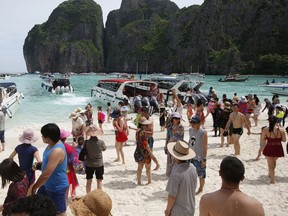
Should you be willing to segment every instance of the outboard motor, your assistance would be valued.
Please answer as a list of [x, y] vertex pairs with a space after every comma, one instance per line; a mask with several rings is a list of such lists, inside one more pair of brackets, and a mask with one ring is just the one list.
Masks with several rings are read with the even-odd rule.
[[60, 94], [63, 94], [65, 91], [65, 86], [61, 86], [60, 89]]
[[143, 97], [141, 101], [142, 102], [142, 106], [144, 106], [149, 107], [150, 105], [149, 98], [147, 97]]
[[61, 90], [60, 86], [57, 86], [55, 89], [55, 93], [58, 94], [59, 94]]

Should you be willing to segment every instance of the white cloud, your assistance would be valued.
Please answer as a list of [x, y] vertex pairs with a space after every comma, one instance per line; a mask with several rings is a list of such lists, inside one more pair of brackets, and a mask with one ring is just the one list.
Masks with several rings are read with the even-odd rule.
[[[0, 36], [0, 72], [26, 72], [26, 67], [23, 55], [23, 47], [24, 41], [29, 31], [36, 24], [40, 24], [46, 21], [54, 9], [64, 1], [62, 0], [0, 0], [0, 27], [1, 31]], [[120, 8], [121, 0], [95, 0], [102, 8], [104, 20], [104, 24], [109, 11]], [[194, 4], [202, 4], [204, 0], [173, 0], [180, 8]]]

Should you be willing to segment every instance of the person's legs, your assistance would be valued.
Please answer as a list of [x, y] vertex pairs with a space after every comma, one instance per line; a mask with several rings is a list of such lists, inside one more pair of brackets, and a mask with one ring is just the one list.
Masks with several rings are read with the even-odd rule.
[[240, 139], [240, 135], [236, 134], [233, 134], [233, 137], [232, 135], [234, 144], [235, 155], [240, 155], [240, 145], [239, 141]]
[[251, 123], [250, 118], [251, 114], [250, 113], [246, 113], [245, 117], [248, 124], [249, 128], [251, 127]]
[[5, 134], [4, 136], [5, 132], [6, 131], [0, 131], [0, 136], [1, 144], [2, 148], [0, 148], [0, 152], [3, 151], [5, 151]]
[[118, 150], [119, 150], [122, 161], [122, 164], [125, 164], [125, 161], [123, 149], [123, 142], [119, 142], [118, 145]]
[[148, 163], [145, 163], [146, 173], [148, 181], [148, 184], [150, 184], [152, 180], [151, 167], [151, 161], [150, 163], [146, 164]]
[[159, 169], [160, 167], [160, 165], [157, 159], [154, 155], [153, 153], [151, 157], [151, 158], [156, 165], [156, 167], [154, 169], [155, 171]]
[[279, 158], [273, 157], [266, 157], [268, 166], [269, 176], [271, 180], [270, 179], [270, 184], [275, 184], [275, 176], [276, 160]]
[[138, 162], [137, 175], [137, 184], [140, 185], [142, 184], [141, 179], [142, 172], [144, 164], [143, 162]]
[[67, 188], [63, 188], [63, 189], [56, 191], [50, 191], [46, 190], [47, 194], [47, 195], [54, 203], [56, 207], [57, 211], [57, 215], [66, 215], [66, 207], [67, 209], [66, 202], [66, 193], [68, 189]]
[[95, 172], [97, 183], [97, 189], [102, 189], [102, 184], [104, 172], [104, 166], [100, 166], [102, 167], [97, 167], [95, 168]]
[[119, 148], [119, 144], [115, 139], [115, 146], [117, 157], [115, 161], [116, 162], [120, 162], [120, 155]]
[[224, 145], [224, 135], [223, 137], [224, 129], [222, 128], [220, 128], [221, 144], [221, 147], [225, 146]]
[[86, 184], [86, 193], [88, 194], [91, 190], [92, 181], [94, 172], [94, 168], [92, 167], [88, 167], [87, 165], [85, 170], [86, 174], [86, 181], [87, 179]]
[[200, 185], [199, 183], [199, 188], [197, 192], [196, 191], [196, 195], [201, 193], [202, 191], [203, 193], [203, 189], [205, 184], [205, 178], [201, 177], [199, 177], [199, 181]]

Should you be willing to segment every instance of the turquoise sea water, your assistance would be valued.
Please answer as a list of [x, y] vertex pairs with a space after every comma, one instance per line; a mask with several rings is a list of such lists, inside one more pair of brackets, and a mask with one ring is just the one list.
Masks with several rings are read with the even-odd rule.
[[[69, 94], [57, 95], [44, 91], [41, 87], [42, 80], [36, 75], [25, 75], [18, 77], [12, 77], [4, 82], [15, 82], [17, 85], [19, 90], [24, 94], [24, 98], [17, 113], [14, 114], [12, 119], [9, 119], [6, 124], [6, 128], [17, 126], [21, 126], [35, 124], [43, 125], [49, 122], [62, 123], [69, 121], [69, 114], [75, 109], [79, 107], [84, 108], [86, 104], [90, 102], [94, 107], [100, 104], [95, 97], [93, 98], [90, 97], [91, 89], [97, 82], [97, 80], [107, 78], [103, 76], [91, 75], [75, 75], [71, 76], [70, 81], [75, 91], [73, 94]], [[250, 94], [257, 94], [262, 102], [265, 97], [271, 98], [272, 94], [266, 91], [261, 85], [268, 79], [270, 83], [274, 77], [277, 82], [284, 81], [288, 82], [288, 77], [266, 76], [250, 76], [248, 82], [238, 83], [227, 83], [219, 82], [217, 81], [224, 76], [207, 76], [204, 79], [205, 83], [201, 88], [202, 92], [207, 92], [212, 85], [221, 99], [223, 93], [227, 94], [228, 98], [232, 98], [234, 92], [237, 92], [239, 96]], [[286, 104], [286, 97], [281, 96], [280, 101]]]

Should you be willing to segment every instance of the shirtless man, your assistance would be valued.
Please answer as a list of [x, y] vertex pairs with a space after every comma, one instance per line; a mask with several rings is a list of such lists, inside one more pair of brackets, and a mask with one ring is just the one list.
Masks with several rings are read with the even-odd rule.
[[240, 145], [239, 140], [241, 136], [243, 133], [243, 125], [244, 123], [248, 131], [248, 133], [246, 134], [250, 135], [250, 128], [247, 122], [245, 117], [242, 113], [238, 112], [239, 110], [239, 105], [237, 104], [233, 104], [233, 112], [230, 114], [229, 119], [226, 125], [225, 130], [229, 130], [228, 129], [231, 122], [233, 125], [232, 136], [234, 145], [235, 155], [240, 155]]
[[206, 194], [201, 197], [200, 204], [200, 216], [244, 216], [263, 216], [265, 215], [263, 207], [259, 201], [249, 196], [242, 192], [239, 188], [239, 183], [244, 180], [245, 169], [243, 164], [240, 160], [235, 157], [228, 156], [222, 160], [219, 173], [221, 177], [222, 181], [222, 185], [220, 190], [210, 193]]
[[247, 109], [248, 108], [247, 112], [245, 116], [248, 123], [249, 127], [251, 127], [250, 117], [253, 112], [255, 107], [256, 107], [256, 104], [251, 94], [250, 94], [247, 96], [248, 100], [248, 105]]

